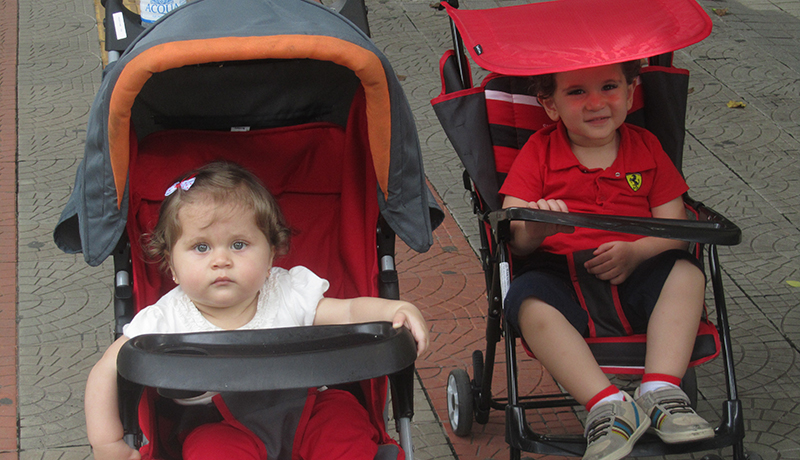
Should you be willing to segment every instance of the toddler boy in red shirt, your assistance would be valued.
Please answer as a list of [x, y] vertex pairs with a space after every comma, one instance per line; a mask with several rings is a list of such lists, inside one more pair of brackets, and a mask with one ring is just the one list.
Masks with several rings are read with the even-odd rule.
[[[629, 455], [635, 442], [650, 427], [664, 442], [677, 443], [714, 437], [714, 429], [691, 409], [688, 398], [678, 386], [689, 362], [703, 308], [705, 277], [685, 242], [517, 220], [511, 224], [513, 253], [522, 256], [537, 252], [534, 264], [518, 269], [505, 301], [505, 315], [540, 361], [559, 383], [589, 411], [586, 425], [587, 449], [583, 460], [617, 460]], [[535, 94], [550, 118], [557, 123], [536, 132], [519, 153], [500, 192], [505, 196], [503, 207], [523, 207], [562, 212], [579, 212], [677, 219], [686, 219], [682, 196], [689, 188], [652, 133], [624, 122], [631, 105], [640, 62], [634, 61], [533, 77]], [[589, 274], [616, 287], [626, 321], [633, 332], [647, 332], [647, 353], [642, 384], [632, 397], [613, 386], [598, 365], [585, 342], [593, 323], [577, 300], [567, 261], [570, 257], [582, 265]]]

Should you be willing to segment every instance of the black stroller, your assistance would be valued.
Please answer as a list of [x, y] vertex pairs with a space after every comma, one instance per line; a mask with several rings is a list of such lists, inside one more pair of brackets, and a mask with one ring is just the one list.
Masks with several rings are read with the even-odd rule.
[[[577, 405], [567, 394], [520, 396], [516, 350], [517, 336], [502, 317], [503, 301], [511, 279], [512, 258], [507, 247], [511, 220], [528, 220], [690, 241], [701, 264], [706, 250], [713, 289], [717, 326], [704, 317], [695, 344], [691, 366], [706, 362], [720, 354], [724, 363], [727, 400], [723, 405], [721, 421], [712, 440], [669, 445], [648, 434], [635, 445], [632, 456], [665, 455], [733, 447], [734, 459], [757, 458], [755, 454], [745, 454], [742, 406], [737, 395], [730, 333], [716, 245], [737, 245], [742, 237], [738, 227], [706, 206], [684, 195], [689, 220], [665, 220], [537, 211], [518, 208], [502, 209], [498, 191], [517, 153], [534, 131], [551, 122], [530, 92], [526, 76], [647, 58], [627, 122], [645, 127], [656, 135], [671, 158], [681, 170], [689, 71], [672, 67], [672, 51], [703, 40], [712, 30], [709, 17], [693, 0], [641, 2], [634, 1], [563, 0], [518, 6], [470, 11], [458, 10], [455, 2], [443, 4], [451, 18], [454, 50], [447, 51], [440, 62], [443, 91], [431, 104], [466, 169], [464, 176], [465, 188], [470, 192], [480, 228], [482, 262], [486, 280], [488, 303], [486, 351], [474, 351], [472, 379], [464, 369], [455, 369], [448, 378], [447, 399], [450, 425], [456, 435], [467, 436], [474, 421], [487, 424], [491, 408], [506, 411], [506, 437], [513, 459], [520, 459], [520, 452], [573, 456], [582, 456], [587, 444], [581, 435], [533, 432], [526, 420], [525, 410]], [[646, 336], [620, 334], [586, 338], [601, 368], [607, 373], [638, 374], [643, 373]], [[507, 398], [493, 398], [492, 381], [498, 341], [505, 337]], [[465, 49], [477, 64], [492, 72], [479, 86], [474, 87]], [[696, 374], [690, 366], [681, 385], [695, 406], [697, 401]]]
[[[53, 236], [65, 252], [82, 252], [88, 264], [97, 265], [113, 254], [116, 333], [139, 311], [172, 287], [172, 281], [143, 259], [139, 237], [153, 228], [165, 189], [177, 175], [220, 158], [235, 162], [255, 173], [273, 193], [294, 232], [292, 251], [274, 263], [287, 268], [302, 264], [332, 283], [328, 294], [335, 297], [375, 296], [400, 298], [394, 262], [395, 233], [416, 251], [425, 252], [432, 243], [432, 230], [443, 218], [426, 185], [411, 111], [390, 64], [359, 27], [320, 3], [301, 0], [195, 0], [162, 18], [137, 36], [114, 64], [108, 67], [90, 114], [85, 156], [77, 172], [75, 187]], [[395, 331], [388, 322], [358, 325], [137, 337], [126, 344], [119, 356], [121, 414], [129, 443], [140, 448], [145, 458], [175, 458], [181, 452], [167, 441], [174, 420], [160, 411], [157, 388], [175, 391], [246, 391], [307, 388], [325, 385], [345, 385], [361, 395], [370, 417], [384, 435], [379, 458], [396, 459], [402, 454], [385, 431], [386, 375], [391, 374], [394, 412], [406, 458], [414, 458], [410, 435], [415, 345], [407, 330]], [[269, 451], [270, 458], [284, 458], [292, 453]]]

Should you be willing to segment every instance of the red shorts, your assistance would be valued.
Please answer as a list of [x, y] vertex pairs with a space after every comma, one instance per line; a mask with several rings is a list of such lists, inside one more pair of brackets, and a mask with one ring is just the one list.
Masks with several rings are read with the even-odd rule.
[[[307, 424], [303, 430], [302, 439], [295, 439], [296, 451], [292, 457], [313, 460], [353, 459], [374, 460], [382, 434], [370, 422], [370, 418], [366, 410], [351, 393], [342, 390], [328, 389], [317, 394]], [[257, 436], [241, 424], [234, 421], [225, 421], [202, 425], [191, 432], [183, 443], [183, 459], [190, 460], [267, 460], [267, 453], [263, 443]]]

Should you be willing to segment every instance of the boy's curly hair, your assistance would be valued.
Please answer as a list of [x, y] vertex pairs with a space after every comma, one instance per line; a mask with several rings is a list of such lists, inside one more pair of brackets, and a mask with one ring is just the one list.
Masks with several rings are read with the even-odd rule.
[[[556, 90], [555, 73], [539, 75], [529, 77], [530, 85], [530, 94], [537, 96], [538, 98], [545, 99], [552, 97]], [[630, 84], [634, 82], [641, 69], [641, 60], [633, 60], [620, 63], [622, 67], [622, 71], [627, 83]]]
[[175, 244], [182, 234], [178, 213], [183, 206], [187, 204], [209, 201], [218, 205], [233, 204], [242, 206], [253, 211], [256, 225], [265, 236], [277, 256], [284, 255], [288, 252], [291, 235], [291, 231], [275, 199], [257, 177], [243, 167], [231, 162], [216, 161], [181, 176], [178, 182], [194, 176], [194, 182], [187, 191], [179, 187], [163, 201], [160, 209], [158, 222], [152, 233], [144, 235], [143, 247], [148, 260], [159, 264], [160, 268], [166, 271], [169, 265], [169, 258]]

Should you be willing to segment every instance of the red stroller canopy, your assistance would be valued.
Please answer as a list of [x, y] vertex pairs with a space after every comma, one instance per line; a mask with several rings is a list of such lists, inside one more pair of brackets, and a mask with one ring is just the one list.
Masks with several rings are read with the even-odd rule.
[[565, 71], [649, 57], [673, 51], [701, 41], [710, 34], [712, 26], [710, 18], [694, 0], [555, 0], [518, 6], [478, 10], [460, 10], [443, 3], [456, 25], [473, 60], [484, 69], [508, 75], [532, 75]]

